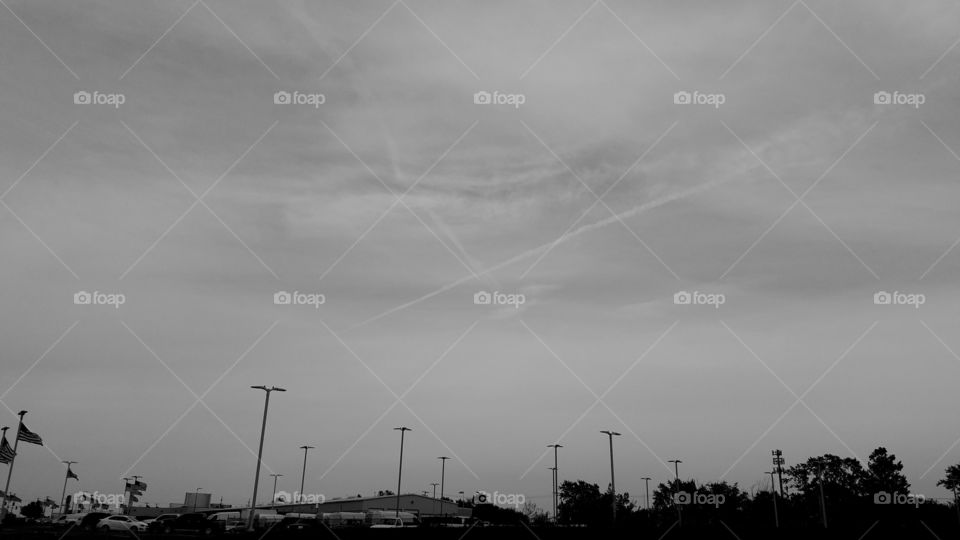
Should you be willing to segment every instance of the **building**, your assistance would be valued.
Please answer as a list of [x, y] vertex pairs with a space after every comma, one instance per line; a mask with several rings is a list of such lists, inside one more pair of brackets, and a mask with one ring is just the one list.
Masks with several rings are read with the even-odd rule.
[[193, 509], [205, 509], [211, 507], [211, 493], [193, 492], [186, 492], [184, 500], [183, 507]]
[[[21, 510], [22, 500], [14, 494], [10, 494], [6, 496], [4, 506], [6, 510], [5, 514], [11, 514], [20, 518], [21, 514]], [[0, 495], [4, 492], [0, 491]]]
[[[384, 495], [382, 496], [342, 498], [326, 500], [321, 503], [258, 505], [261, 509], [274, 509], [279, 513], [308, 513], [365, 512], [369, 510], [388, 510], [395, 511], [397, 507], [397, 495]], [[442, 501], [431, 497], [408, 493], [400, 496], [400, 510], [422, 516], [452, 515], [469, 517], [472, 513], [472, 509], [459, 507], [455, 502], [447, 500]]]

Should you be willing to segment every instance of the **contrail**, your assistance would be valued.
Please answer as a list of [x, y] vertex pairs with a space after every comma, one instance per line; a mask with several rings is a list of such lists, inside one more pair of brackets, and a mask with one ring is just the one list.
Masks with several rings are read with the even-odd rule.
[[[479, 277], [501, 269], [538, 254], [543, 251], [585, 233], [595, 230], [658, 207], [708, 191], [733, 179], [732, 175], [726, 178], [717, 179], [700, 185], [666, 195], [637, 206], [623, 212], [578, 228], [561, 237], [558, 241], [546, 243], [516, 255], [502, 262], [476, 273]], [[345, 332], [349, 332], [434, 297], [473, 279], [474, 275], [468, 275], [420, 297], [402, 304], [348, 328]]]

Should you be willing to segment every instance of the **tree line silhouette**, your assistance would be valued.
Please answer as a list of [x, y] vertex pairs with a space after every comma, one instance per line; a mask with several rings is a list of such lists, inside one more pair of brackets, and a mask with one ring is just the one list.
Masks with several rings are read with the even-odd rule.
[[[960, 513], [956, 495], [960, 487], [960, 464], [949, 466], [937, 484], [954, 494], [953, 499], [940, 500], [912, 493], [901, 462], [885, 448], [879, 447], [870, 454], [865, 465], [855, 458], [824, 454], [783, 469], [783, 494], [778, 490], [772, 475], [769, 484], [746, 491], [736, 484], [723, 481], [700, 483], [693, 479], [678, 479], [660, 483], [650, 492], [649, 509], [645, 493], [635, 498], [628, 493], [616, 493], [615, 523], [611, 491], [583, 480], [563, 481], [560, 486], [557, 525], [601, 527], [660, 534], [677, 527], [684, 532], [728, 529], [738, 535], [777, 529], [810, 533], [825, 528], [839, 534], [847, 530], [856, 539], [869, 530], [872, 536], [895, 534], [928, 536], [935, 531], [944, 531], [955, 537], [960, 526]], [[519, 519], [531, 525], [551, 526], [547, 514], [533, 506], [524, 509]], [[475, 513], [491, 520], [504, 522], [517, 518], [520, 511], [475, 508]]]

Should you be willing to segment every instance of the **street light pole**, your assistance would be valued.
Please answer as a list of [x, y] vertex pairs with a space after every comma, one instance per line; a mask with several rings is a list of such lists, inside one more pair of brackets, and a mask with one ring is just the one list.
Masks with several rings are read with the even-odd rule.
[[295, 497], [295, 502], [299, 502], [299, 500], [304, 500], [304, 490], [305, 474], [307, 459], [307, 453], [309, 449], [313, 449], [313, 446], [304, 445], [304, 446], [299, 447], [304, 450], [304, 457], [302, 473], [301, 484], [300, 488], [299, 497]]
[[613, 445], [612, 441], [614, 436], [620, 436], [620, 433], [608, 430], [604, 430], [600, 432], [607, 435], [609, 439], [610, 460], [611, 474], [611, 484], [612, 508], [613, 526], [616, 527], [616, 513], [617, 507], [615, 481], [614, 468]]
[[649, 512], [650, 507], [649, 492], [649, 481], [652, 479], [649, 477], [644, 477], [641, 479], [645, 481], [645, 488], [646, 494], [645, 498], [646, 502], [646, 508]]
[[[675, 479], [674, 498], [679, 490], [680, 485], [679, 482], [678, 465], [683, 462], [680, 460], [669, 460], [670, 463], [674, 463], [675, 467]], [[676, 500], [674, 500], [674, 505], [676, 506], [678, 515], [678, 524], [682, 527], [682, 515], [681, 511], [680, 506], [676, 504]]]
[[[274, 478], [272, 502], [271, 506], [274, 507], [276, 506], [277, 498], [277, 482], [279, 477], [283, 476], [283, 474], [278, 474], [274, 473], [269, 475]], [[285, 503], [288, 501], [284, 501]]]
[[553, 471], [553, 507], [554, 521], [557, 522], [558, 516], [558, 449], [564, 446], [557, 444], [552, 445], [548, 445], [548, 448], [554, 448], [554, 458], [555, 456]]
[[451, 459], [450, 457], [444, 456], [437, 457], [442, 461], [441, 484], [440, 482], [441, 490], [440, 500], [441, 502], [441, 514], [445, 515], [445, 508], [443, 503], [444, 493], [445, 471], [445, 461]]
[[251, 386], [251, 388], [265, 391], [265, 400], [258, 454], [255, 477], [254, 487], [247, 527], [249, 531], [253, 529], [254, 516], [256, 505], [260, 469], [262, 461], [262, 456], [270, 394], [274, 391], [285, 392], [285, 389], [277, 387], [255, 386]]
[[435, 483], [430, 483], [433, 488], [433, 500], [434, 512], [435, 516], [437, 514], [436, 509], [437, 500], [436, 497], [436, 492], [437, 486], [440, 484], [433, 482]]
[[412, 429], [403, 426], [394, 428], [394, 430], [399, 430], [401, 433], [401, 439], [400, 452], [398, 476], [398, 486], [396, 496], [396, 517], [399, 518], [400, 506], [400, 497], [402, 474], [403, 452], [405, 431], [412, 431]]
[[[551, 470], [551, 477], [553, 486], [552, 487], [556, 485], [557, 473], [557, 468], [555, 467], [548, 467], [549, 470]], [[554, 510], [554, 521], [556, 524], [557, 520], [555, 511]]]

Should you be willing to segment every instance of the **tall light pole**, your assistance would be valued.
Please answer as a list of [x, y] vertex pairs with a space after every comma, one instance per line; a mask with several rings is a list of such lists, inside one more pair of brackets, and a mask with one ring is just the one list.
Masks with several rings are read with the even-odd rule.
[[437, 486], [440, 484], [435, 482], [430, 484], [432, 486], [433, 490], [433, 497], [434, 514], [436, 514], [436, 507], [437, 501], [436, 496], [436, 492]]
[[557, 444], [548, 445], [548, 448], [553, 448], [554, 450], [553, 484], [553, 507], [554, 521], [557, 522], [558, 514], [558, 449], [564, 446]]
[[641, 479], [645, 481], [645, 488], [646, 496], [645, 494], [646, 505], [645, 505], [647, 510], [649, 511], [650, 507], [649, 492], [649, 481], [652, 479], [649, 477], [644, 477]]
[[251, 386], [251, 388], [265, 391], [265, 400], [257, 462], [256, 467], [255, 480], [253, 494], [251, 501], [250, 513], [248, 517], [248, 522], [247, 526], [248, 530], [253, 530], [254, 516], [256, 505], [260, 468], [262, 461], [262, 456], [270, 394], [274, 391], [285, 392], [285, 389], [277, 387], [255, 386]]
[[71, 465], [79, 462], [73, 461], [63, 461], [61, 462], [67, 465], [67, 471], [65, 475], [65, 479], [63, 489], [60, 506], [61, 514], [62, 515], [66, 513], [64, 510], [63, 506], [65, 499], [65, 494], [66, 488], [68, 481], [71, 477]]
[[195, 493], [195, 495], [193, 503], [193, 512], [196, 512], [197, 507], [197, 503], [199, 492], [199, 490], [204, 488], [196, 488]]
[[[678, 465], [683, 462], [680, 460], [669, 460], [668, 462], [675, 464], [675, 479], [674, 496], [675, 498], [678, 491], [680, 486], [679, 482]], [[678, 524], [682, 526], [682, 515], [680, 505], [677, 505], [675, 499], [674, 504], [677, 508], [678, 518]]]
[[441, 514], [445, 515], [445, 508], [443, 504], [444, 491], [445, 473], [445, 461], [452, 458], [445, 456], [441, 456], [436, 459], [440, 459], [442, 463], [441, 480], [440, 487], [441, 485], [441, 493], [440, 497], [441, 505]]
[[[277, 484], [278, 478], [285, 475], [273, 473], [269, 475], [272, 476], [274, 480], [273, 487], [273, 491], [272, 502], [271, 506], [275, 507], [277, 500]], [[286, 502], [288, 501], [283, 501]]]
[[396, 496], [396, 517], [399, 517], [400, 507], [400, 497], [402, 474], [403, 453], [404, 441], [404, 436], [406, 431], [412, 431], [412, 429], [403, 426], [394, 428], [394, 430], [399, 430], [401, 433], [401, 439], [400, 452], [398, 476], [398, 484]]
[[770, 475], [771, 483], [771, 490], [773, 498], [773, 504], [775, 523], [775, 527], [779, 529], [779, 522], [777, 500], [777, 494], [776, 487], [774, 481], [774, 476], [777, 472], [776, 469], [766, 473]]
[[304, 500], [304, 490], [305, 474], [307, 459], [307, 451], [316, 447], [306, 445], [299, 447], [304, 450], [304, 457], [302, 473], [301, 484], [300, 488], [299, 497], [295, 497], [295, 499], [300, 499], [294, 501], [299, 503], [299, 500]]
[[612, 508], [613, 526], [616, 526], [616, 494], [615, 481], [614, 468], [613, 445], [612, 441], [614, 436], [620, 436], [620, 433], [608, 430], [604, 430], [600, 432], [607, 435], [609, 439], [610, 462], [611, 472], [611, 484]]

